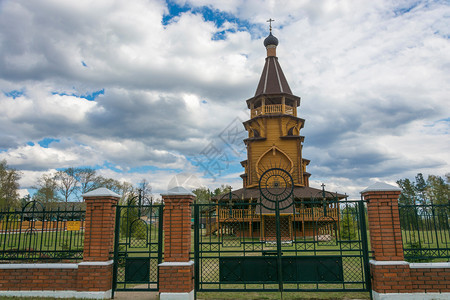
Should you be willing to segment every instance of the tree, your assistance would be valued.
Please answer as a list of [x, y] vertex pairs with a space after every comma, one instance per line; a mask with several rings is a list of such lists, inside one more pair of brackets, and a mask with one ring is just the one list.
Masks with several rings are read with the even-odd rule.
[[[442, 177], [434, 175], [429, 175], [426, 181], [422, 174], [418, 173], [413, 182], [406, 178], [397, 181], [402, 190], [399, 200], [400, 208], [400, 216], [402, 229], [411, 230], [417, 230], [425, 220], [424, 217], [425, 215], [429, 216], [433, 215], [432, 221], [436, 225], [442, 226], [442, 228], [448, 228], [448, 217], [450, 214], [450, 209], [449, 174], [445, 174], [446, 182]], [[428, 204], [440, 204], [432, 206], [426, 204]], [[421, 206], [412, 206], [418, 204]]]
[[448, 204], [450, 196], [450, 174], [446, 174], [446, 180], [439, 176], [433, 175], [428, 176], [426, 181], [421, 173], [418, 173], [415, 178], [415, 182], [411, 182], [408, 178], [398, 180], [397, 183], [402, 190], [399, 200], [400, 204], [408, 205], [417, 204], [427, 204], [431, 203], [438, 204]]
[[32, 201], [32, 199], [30, 195], [31, 194], [28, 194], [26, 195], [21, 198], [20, 199], [20, 207], [24, 207], [28, 202]]
[[[104, 187], [110, 189], [123, 197], [119, 200], [121, 204], [126, 202], [125, 199], [134, 192], [134, 188], [131, 183], [125, 181], [121, 182], [115, 179], [102, 177], [97, 175], [95, 170], [90, 168], [69, 168], [53, 173], [43, 174], [38, 180], [38, 184], [33, 188], [37, 189], [37, 193], [33, 196], [33, 200], [37, 200], [43, 203], [56, 202], [64, 201], [66, 203], [74, 199], [75, 195], [81, 201], [81, 195], [97, 188]], [[148, 193], [151, 189], [148, 183], [146, 183], [146, 190]]]
[[0, 209], [7, 209], [11, 208], [18, 207], [19, 203], [19, 193], [18, 195], [19, 184], [18, 182], [21, 177], [21, 173], [15, 169], [8, 166], [6, 160], [2, 160], [0, 163]]
[[142, 179], [140, 183], [138, 185], [138, 192], [142, 193], [141, 194], [142, 199], [146, 199], [150, 200], [152, 196], [152, 192], [151, 194], [152, 188], [149, 183], [146, 179]]
[[213, 193], [213, 196], [217, 196], [221, 195], [225, 193], [228, 193], [232, 191], [232, 187], [230, 185], [226, 185], [222, 184], [221, 187], [215, 189]]
[[446, 174], [447, 183], [442, 177], [433, 175], [429, 175], [427, 181], [427, 188], [426, 192], [428, 199], [430, 199], [431, 203], [436, 204], [434, 207], [434, 212], [436, 225], [442, 230], [448, 230], [449, 226], [450, 216], [450, 189], [449, 174]]
[[96, 172], [97, 171], [91, 168], [76, 168], [74, 171], [74, 176], [76, 179], [78, 183], [78, 189], [79, 193], [78, 197], [81, 198], [81, 195], [100, 187], [101, 181], [102, 178], [97, 176]]
[[415, 200], [416, 196], [415, 191], [415, 186], [413, 182], [412, 182], [407, 178], [403, 179], [401, 179], [397, 181], [397, 183], [400, 187], [402, 190], [401, 194], [399, 198], [399, 203], [405, 205], [410, 205], [415, 204]]
[[422, 173], [418, 173], [415, 178], [416, 180], [415, 186], [416, 196], [420, 204], [425, 204], [427, 203], [429, 199], [426, 198], [427, 183], [424, 179]]
[[140, 218], [141, 216], [137, 201], [138, 199], [134, 195], [130, 194], [126, 200], [126, 201], [129, 206], [122, 208], [120, 218], [120, 233], [121, 237], [129, 238], [133, 237], [137, 239], [146, 239], [148, 235], [148, 225]]
[[357, 226], [355, 226], [357, 220], [355, 219], [357, 215], [356, 207], [348, 206], [341, 211], [341, 218], [340, 222], [341, 230], [340, 228], [341, 237], [342, 239], [351, 240], [355, 239], [357, 236]]
[[109, 189], [114, 192], [120, 195], [122, 197], [118, 200], [120, 205], [126, 204], [127, 200], [128, 199], [130, 195], [135, 195], [135, 190], [132, 184], [128, 182], [125, 181], [121, 182], [117, 180], [110, 178], [98, 177], [98, 183], [100, 187], [104, 187]]
[[71, 196], [71, 195], [75, 193], [78, 187], [78, 182], [76, 178], [76, 169], [72, 168], [69, 168], [56, 172], [55, 176], [55, 180], [57, 184], [57, 189], [62, 196], [63, 199], [66, 204]]
[[33, 187], [38, 190], [33, 196], [32, 200], [41, 202], [43, 204], [52, 203], [62, 201], [58, 194], [58, 185], [53, 174], [44, 174], [38, 179], [37, 186]]
[[209, 189], [205, 187], [201, 187], [192, 191], [196, 196], [196, 203], [209, 203], [211, 200], [211, 193]]
[[427, 181], [427, 188], [425, 193], [428, 199], [429, 199], [435, 204], [448, 204], [450, 200], [450, 178], [450, 173], [446, 175], [447, 183], [443, 178], [439, 176], [433, 175], [429, 175]]

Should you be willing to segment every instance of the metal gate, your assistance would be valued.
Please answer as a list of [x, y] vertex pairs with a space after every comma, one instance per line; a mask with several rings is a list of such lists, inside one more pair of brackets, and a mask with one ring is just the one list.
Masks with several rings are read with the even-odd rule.
[[366, 223], [364, 205], [362, 201], [339, 200], [336, 195], [331, 195], [323, 190], [320, 194], [306, 200], [296, 199], [293, 194], [294, 185], [291, 175], [284, 170], [276, 168], [268, 170], [261, 175], [259, 187], [260, 199], [245, 201], [230, 193], [227, 198], [212, 204], [194, 204], [194, 245], [196, 284], [196, 291], [212, 291], [216, 290], [231, 291], [368, 291], [370, 287]]
[[163, 248], [163, 204], [155, 204], [140, 195], [127, 200], [127, 205], [121, 206], [117, 206], [116, 213], [114, 256], [113, 291], [158, 291], [158, 264], [162, 262]]

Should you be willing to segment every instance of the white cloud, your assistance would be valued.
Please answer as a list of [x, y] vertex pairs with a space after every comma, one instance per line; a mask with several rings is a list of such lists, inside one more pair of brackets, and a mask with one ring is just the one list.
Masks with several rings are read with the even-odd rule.
[[50, 168], [54, 169], [59, 168], [66, 168], [74, 166], [90, 165], [94, 165], [100, 161], [99, 154], [95, 150], [90, 147], [75, 144], [70, 141], [62, 141], [59, 145], [47, 148], [42, 147], [38, 144], [21, 146], [5, 152], [0, 152], [0, 160], [5, 159], [9, 165], [12, 165], [22, 170], [46, 170]]
[[[181, 13], [165, 25], [161, 22], [168, 11], [165, 1], [86, 1], [66, 2], [45, 0], [37, 2], [8, 0], [0, 3], [0, 91], [0, 159], [6, 158], [10, 165], [24, 170], [23, 185], [30, 186], [37, 171], [73, 166], [112, 164], [125, 173], [103, 170], [116, 178], [121, 176], [134, 182], [145, 175], [157, 190], [163, 190], [174, 174], [181, 171], [193, 173], [210, 185], [227, 183], [236, 188], [241, 186], [240, 178], [231, 178], [234, 168], [216, 181], [206, 178], [186, 158], [195, 155], [211, 142], [218, 141], [218, 134], [239, 115], [245, 120], [246, 100], [253, 95], [264, 63], [265, 51], [261, 41], [267, 33], [267, 18], [274, 17], [274, 33], [280, 41], [277, 51], [280, 63], [294, 93], [302, 97], [299, 117], [306, 118], [304, 156], [311, 159], [312, 182], [324, 181], [328, 186], [353, 194], [376, 179], [388, 182], [420, 172], [442, 175], [449, 170], [448, 135], [450, 109], [447, 104], [450, 91], [450, 24], [446, 22], [450, 7], [446, 2], [386, 1], [287, 1], [280, 5], [275, 1], [225, 1], [181, 0], [176, 3], [197, 7], [205, 5], [224, 16], [236, 17], [238, 24], [225, 20], [220, 27], [201, 16], [201, 9]], [[93, 101], [70, 95], [85, 95], [104, 89], [104, 94]], [[45, 149], [36, 143], [45, 138], [60, 139]], [[157, 171], [126, 173], [133, 167], [149, 166]], [[24, 95], [13, 99], [4, 94], [14, 90], [24, 91]], [[216, 34], [230, 28], [222, 39], [214, 39]]]

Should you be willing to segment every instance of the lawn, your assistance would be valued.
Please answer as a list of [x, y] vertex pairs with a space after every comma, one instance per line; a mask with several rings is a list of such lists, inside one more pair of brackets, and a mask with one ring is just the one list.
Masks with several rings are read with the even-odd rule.
[[60, 259], [62, 258], [69, 259], [76, 256], [79, 260], [82, 256], [84, 237], [84, 231], [48, 231], [36, 230], [34, 231], [28, 231], [21, 233], [0, 233], [0, 259], [41, 259], [43, 260], [55, 258]]

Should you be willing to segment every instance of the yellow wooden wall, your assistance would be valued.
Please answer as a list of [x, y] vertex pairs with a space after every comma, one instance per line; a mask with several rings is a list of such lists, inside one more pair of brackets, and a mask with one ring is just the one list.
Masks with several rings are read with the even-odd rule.
[[292, 164], [291, 174], [294, 180], [294, 184], [298, 186], [304, 186], [303, 173], [305, 168], [302, 161], [302, 150], [301, 139], [282, 139], [281, 136], [287, 136], [289, 129], [293, 127], [292, 134], [298, 136], [303, 125], [303, 120], [299, 118], [283, 115], [276, 115], [278, 116], [260, 117], [252, 119], [244, 125], [249, 133], [249, 137], [255, 137], [254, 130], [258, 131], [260, 137], [265, 138], [264, 140], [250, 140], [247, 144], [248, 157], [246, 171], [248, 178], [248, 184], [246, 187], [258, 186], [258, 170], [260, 175], [263, 171], [272, 167], [290, 168]]

